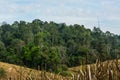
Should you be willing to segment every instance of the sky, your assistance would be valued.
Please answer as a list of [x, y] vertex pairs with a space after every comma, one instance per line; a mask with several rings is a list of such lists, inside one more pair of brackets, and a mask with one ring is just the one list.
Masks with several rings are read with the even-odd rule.
[[53, 21], [57, 23], [65, 23], [69, 25], [72, 24], [72, 25], [74, 24], [85, 25], [86, 28], [88, 28], [92, 29], [94, 26], [99, 27], [98, 25], [98, 21], [99, 22], [101, 30], [106, 31], [110, 31], [111, 33], [120, 34], [120, 0], [0, 0], [0, 22], [6, 21], [8, 23], [13, 23], [14, 21], [18, 21], [23, 20], [29, 22], [30, 22], [35, 19], [39, 19], [43, 21]]

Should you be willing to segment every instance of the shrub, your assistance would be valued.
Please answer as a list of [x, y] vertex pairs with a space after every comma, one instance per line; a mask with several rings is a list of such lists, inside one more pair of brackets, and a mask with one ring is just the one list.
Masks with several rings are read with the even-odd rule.
[[5, 70], [2, 68], [0, 68], [0, 78], [6, 78], [7, 74]]
[[60, 73], [60, 75], [65, 76], [70, 76], [68, 77], [72, 76], [70, 71], [64, 71]]

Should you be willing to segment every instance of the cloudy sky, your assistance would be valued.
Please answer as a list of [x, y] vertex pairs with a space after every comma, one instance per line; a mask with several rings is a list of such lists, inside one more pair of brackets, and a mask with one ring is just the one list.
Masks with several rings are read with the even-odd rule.
[[120, 34], [120, 0], [0, 0], [0, 22], [6, 21], [8, 23], [12, 23], [15, 21], [17, 21], [24, 20], [29, 22], [35, 19], [40, 19], [44, 21], [54, 21], [58, 23], [63, 23], [63, 22], [67, 24], [77, 24], [84, 25], [88, 28], [92, 28], [91, 29], [95, 26], [98, 27], [98, 18], [100, 23], [100, 28], [104, 31], [108, 30], [116, 34]]

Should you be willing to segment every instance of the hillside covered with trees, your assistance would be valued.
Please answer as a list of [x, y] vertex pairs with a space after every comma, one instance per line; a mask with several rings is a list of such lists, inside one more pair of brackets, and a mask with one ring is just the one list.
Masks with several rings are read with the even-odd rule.
[[93, 63], [98, 59], [102, 61], [113, 59], [120, 58], [120, 35], [116, 35], [112, 33], [108, 32], [110, 31], [103, 32], [100, 28], [94, 27], [93, 30], [88, 29], [83, 25], [73, 24], [75, 25], [67, 25], [64, 23], [58, 23], [60, 24], [50, 21], [52, 22], [44, 22], [38, 19], [36, 19], [31, 22], [19, 21], [21, 22], [16, 21], [12, 24], [9, 24], [5, 23], [0, 26], [0, 61], [7, 62], [9, 63], [23, 65], [32, 68], [37, 68], [49, 71], [56, 72], [56, 73], [67, 69], [67, 67], [71, 67], [76, 66], [83, 64], [86, 64]]

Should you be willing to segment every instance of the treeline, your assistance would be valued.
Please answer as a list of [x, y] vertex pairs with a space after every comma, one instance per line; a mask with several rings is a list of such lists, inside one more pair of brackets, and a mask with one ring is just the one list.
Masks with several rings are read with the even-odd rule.
[[67, 70], [67, 67], [71, 67], [81, 65], [79, 64], [84, 64], [93, 63], [98, 59], [102, 61], [107, 60], [118, 58], [120, 58], [120, 35], [116, 35], [108, 31], [104, 33], [100, 28], [94, 27], [93, 30], [87, 29], [82, 25], [75, 24], [73, 25], [67, 25], [64, 23], [60, 23], [60, 24], [53, 22], [44, 22], [38, 19], [36, 19], [31, 22], [19, 21], [21, 22], [16, 21], [12, 24], [9, 24], [5, 23], [0, 26], [0, 61], [8, 62], [10, 63], [22, 65], [33, 68], [37, 68], [47, 70], [47, 71], [58, 72], [65, 70]]

